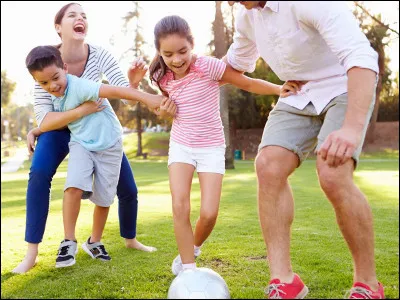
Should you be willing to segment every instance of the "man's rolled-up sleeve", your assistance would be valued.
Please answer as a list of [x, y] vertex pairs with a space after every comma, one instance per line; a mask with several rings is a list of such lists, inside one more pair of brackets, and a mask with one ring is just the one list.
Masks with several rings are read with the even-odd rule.
[[250, 73], [254, 71], [256, 66], [256, 62], [259, 57], [259, 53], [257, 49], [256, 45], [254, 41], [254, 29], [252, 25], [248, 15], [245, 10], [241, 9], [238, 12], [236, 19], [236, 25], [235, 33], [233, 38], [233, 42], [230, 47], [227, 53], [227, 60], [229, 64], [236, 70]]

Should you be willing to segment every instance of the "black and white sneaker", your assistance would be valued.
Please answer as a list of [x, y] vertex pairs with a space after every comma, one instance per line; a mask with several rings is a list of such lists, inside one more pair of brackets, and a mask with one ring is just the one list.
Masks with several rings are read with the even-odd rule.
[[77, 245], [77, 241], [73, 241], [71, 240], [65, 239], [60, 244], [56, 260], [56, 268], [72, 266], [76, 263], [75, 256], [78, 251]]
[[110, 261], [112, 257], [110, 257], [105, 249], [104, 245], [100, 242], [90, 243], [90, 236], [87, 241], [84, 243], [82, 245], [83, 250], [87, 253], [94, 259], [99, 259], [103, 261]]

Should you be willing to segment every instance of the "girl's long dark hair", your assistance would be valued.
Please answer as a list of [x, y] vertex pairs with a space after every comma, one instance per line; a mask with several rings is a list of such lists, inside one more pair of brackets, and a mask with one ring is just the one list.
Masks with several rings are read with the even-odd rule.
[[[190, 28], [187, 22], [182, 18], [178, 16], [174, 15], [165, 17], [158, 22], [155, 27], [154, 31], [155, 45], [158, 52], [160, 51], [160, 39], [172, 34], [177, 34], [182, 37], [186, 38], [191, 45], [194, 46], [193, 37]], [[156, 54], [149, 67], [150, 79], [153, 83], [154, 81], [165, 96], [168, 96], [166, 91], [163, 90], [160, 85], [160, 81], [165, 74], [168, 68], [160, 55]]]

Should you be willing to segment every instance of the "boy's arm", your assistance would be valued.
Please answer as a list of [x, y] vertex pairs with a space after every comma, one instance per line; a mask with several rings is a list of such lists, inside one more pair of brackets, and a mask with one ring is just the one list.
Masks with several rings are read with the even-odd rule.
[[224, 73], [220, 81], [234, 85], [239, 88], [247, 91], [252, 93], [270, 95], [280, 95], [281, 90], [281, 86], [276, 84], [271, 83], [264, 80], [258, 79], [254, 79], [244, 75], [243, 73], [232, 68], [231, 66], [227, 65]]
[[152, 109], [160, 107], [161, 102], [164, 97], [160, 95], [154, 95], [137, 90], [132, 88], [115, 86], [110, 85], [106, 84], [101, 84], [99, 91], [99, 97], [103, 98], [118, 99], [124, 99], [134, 101], [139, 101], [147, 106]]
[[48, 112], [39, 127], [41, 132], [45, 132], [53, 130], [58, 130], [67, 127], [69, 123], [77, 120], [87, 115], [101, 111], [106, 107], [102, 105], [104, 99], [100, 99], [96, 101], [86, 101], [74, 109], [62, 112]]

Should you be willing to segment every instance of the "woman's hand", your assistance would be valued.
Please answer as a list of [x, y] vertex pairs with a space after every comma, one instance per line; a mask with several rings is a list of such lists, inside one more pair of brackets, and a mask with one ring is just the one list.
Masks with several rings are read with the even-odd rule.
[[301, 90], [302, 86], [308, 81], [294, 81], [288, 80], [290, 81], [287, 81], [281, 86], [280, 91], [280, 97], [283, 98], [288, 97], [288, 96], [297, 94], [297, 92]]
[[26, 139], [27, 144], [27, 148], [28, 148], [29, 155], [32, 155], [35, 149], [35, 145], [37, 137], [42, 133], [39, 128], [34, 128], [30, 130], [27, 135], [27, 141]]
[[129, 69], [128, 70], [128, 76], [130, 84], [133, 88], [138, 88], [139, 84], [145, 75], [148, 69], [148, 68], [145, 61], [144, 61], [142, 57], [137, 57], [132, 63]]
[[170, 118], [168, 117], [174, 118], [177, 110], [177, 108], [175, 104], [170, 98], [164, 97], [164, 98], [162, 101], [158, 111], [155, 111], [155, 114], [162, 118]]
[[76, 108], [79, 109], [81, 117], [83, 117], [93, 113], [99, 112], [105, 109], [107, 105], [103, 105], [103, 103], [105, 99], [104, 98], [100, 98], [96, 101], [86, 101]]

